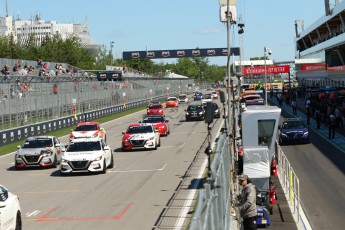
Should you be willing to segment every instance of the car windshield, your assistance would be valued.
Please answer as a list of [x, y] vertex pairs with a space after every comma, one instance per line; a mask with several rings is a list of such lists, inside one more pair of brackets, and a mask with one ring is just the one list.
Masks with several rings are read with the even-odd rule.
[[[213, 102], [213, 107], [216, 111], [218, 108], [218, 104], [214, 103]], [[207, 102], [204, 106], [205, 110], [207, 107]]]
[[174, 98], [171, 98], [167, 99], [167, 101], [176, 101], [178, 99]]
[[152, 133], [153, 131], [152, 126], [130, 126], [127, 130], [127, 132], [125, 133], [129, 134], [144, 133]]
[[187, 97], [185, 95], [181, 95], [180, 97], [179, 95], [179, 99], [185, 99]]
[[305, 126], [303, 122], [301, 121], [288, 121], [290, 122], [286, 122], [283, 126], [284, 129], [296, 129], [305, 128]]
[[53, 145], [52, 139], [46, 138], [42, 138], [38, 139], [26, 140], [26, 141], [23, 146], [23, 148], [39, 148], [52, 147]]
[[68, 146], [67, 151], [67, 152], [71, 152], [88, 151], [96, 151], [101, 150], [101, 146], [100, 142], [96, 141], [89, 141], [87, 142], [78, 142], [72, 143]]
[[211, 94], [205, 94], [204, 98], [207, 99], [211, 99], [212, 98]]
[[192, 105], [188, 106], [187, 110], [190, 111], [201, 110], [202, 108], [202, 106], [200, 105]]
[[86, 125], [81, 125], [76, 127], [75, 131], [92, 131], [97, 130], [97, 125], [93, 124], [90, 124]]
[[162, 106], [158, 104], [153, 104], [155, 105], [151, 105], [150, 104], [149, 109], [160, 109]]
[[157, 123], [164, 122], [164, 118], [162, 117], [146, 117], [145, 119], [144, 117], [143, 123]]

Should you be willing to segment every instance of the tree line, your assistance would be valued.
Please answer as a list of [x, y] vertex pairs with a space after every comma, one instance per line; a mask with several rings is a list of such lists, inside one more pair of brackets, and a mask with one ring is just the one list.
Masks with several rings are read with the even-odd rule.
[[66, 39], [62, 39], [58, 34], [51, 36], [45, 36], [39, 45], [34, 35], [29, 36], [29, 39], [24, 42], [19, 38], [17, 42], [12, 35], [0, 37], [0, 58], [28, 60], [42, 60], [46, 62], [68, 63], [81, 69], [94, 70], [104, 70], [106, 65], [119, 66], [123, 66], [124, 64], [128, 67], [150, 75], [159, 77], [164, 75], [167, 70], [185, 76], [196, 79], [198, 81], [217, 82], [223, 80], [227, 70], [227, 66], [210, 65], [208, 58], [201, 57], [195, 58], [183, 58], [177, 59], [176, 63], [171, 64], [162, 62], [157, 63], [151, 60], [129, 60], [115, 59], [112, 53], [103, 46], [99, 50], [97, 57], [93, 56], [89, 50], [83, 47], [79, 38], [75, 36], [71, 36]]

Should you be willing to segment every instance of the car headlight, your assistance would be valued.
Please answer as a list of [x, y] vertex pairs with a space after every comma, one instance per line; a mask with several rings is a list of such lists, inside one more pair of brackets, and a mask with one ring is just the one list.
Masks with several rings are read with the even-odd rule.
[[203, 112], [199, 112], [199, 115], [203, 115]]
[[166, 127], [163, 126], [158, 127], [162, 129]]
[[152, 137], [147, 140], [154, 140], [154, 137]]
[[20, 158], [20, 159], [24, 158], [22, 155], [18, 154], [17, 155], [16, 153], [15, 158]]
[[43, 151], [42, 149], [41, 154], [43, 157], [48, 157], [53, 155], [53, 152], [49, 150], [50, 151], [44, 150]]
[[186, 112], [186, 115], [189, 115], [189, 112]]
[[98, 161], [102, 160], [102, 156], [100, 156], [96, 158], [92, 161]]
[[302, 135], [307, 136], [309, 135], [309, 134], [308, 130], [307, 132], [306, 132]]
[[215, 109], [215, 113], [218, 113], [219, 112], [218, 108], [216, 111]]
[[62, 158], [61, 161], [63, 163], [68, 163], [69, 161], [65, 159]]

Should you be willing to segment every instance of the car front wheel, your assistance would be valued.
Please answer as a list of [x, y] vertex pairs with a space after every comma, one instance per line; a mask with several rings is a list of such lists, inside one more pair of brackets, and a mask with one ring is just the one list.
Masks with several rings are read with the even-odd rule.
[[19, 210], [17, 213], [16, 219], [16, 223], [15, 230], [22, 230], [22, 223], [21, 214]]
[[103, 167], [102, 174], [106, 174], [107, 168], [106, 164], [106, 160], [104, 159], [103, 163]]

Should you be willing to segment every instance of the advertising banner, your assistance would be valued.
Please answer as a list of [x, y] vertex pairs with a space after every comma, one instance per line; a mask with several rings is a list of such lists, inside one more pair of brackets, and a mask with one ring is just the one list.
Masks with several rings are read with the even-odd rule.
[[[176, 58], [184, 58], [203, 57], [224, 56], [228, 56], [228, 49], [226, 48], [210, 48], [208, 49], [192, 49], [170, 50], [159, 50], [137, 51], [127, 51], [123, 52], [123, 60], [142, 59], [140, 60], [147, 59], [153, 59]], [[230, 56], [235, 55], [233, 56], [238, 56], [240, 55], [240, 51], [239, 47], [232, 47], [234, 48], [230, 48]]]
[[[266, 74], [274, 74], [285, 73], [289, 73], [290, 71], [290, 66], [288, 65], [284, 65], [282, 66], [266, 66]], [[254, 67], [243, 67], [242, 70], [242, 75], [258, 75], [265, 74], [265, 70], [264, 66], [258, 66]]]

